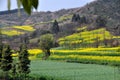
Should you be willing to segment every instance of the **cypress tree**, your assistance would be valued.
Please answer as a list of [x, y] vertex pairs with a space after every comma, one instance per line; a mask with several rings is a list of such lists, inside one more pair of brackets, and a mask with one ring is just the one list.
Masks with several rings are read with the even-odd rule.
[[80, 19], [80, 23], [83, 24], [83, 23], [86, 24], [87, 22], [85, 15], [84, 17], [83, 15]]
[[78, 21], [79, 22], [81, 18], [80, 18], [79, 14], [76, 14], [76, 21]]
[[9, 45], [6, 45], [2, 52], [3, 53], [2, 56], [1, 65], [1, 69], [4, 71], [9, 71], [12, 67], [12, 62], [13, 60], [11, 55], [12, 53]]
[[72, 21], [73, 22], [80, 22], [81, 18], [80, 18], [79, 14], [73, 14]]
[[12, 67], [11, 71], [12, 69], [12, 74], [13, 80], [16, 80], [17, 74], [16, 64], [14, 63], [13, 62]]
[[18, 57], [19, 60], [18, 65], [18, 70], [20, 74], [20, 75], [24, 75], [25, 78], [26, 76], [26, 75], [30, 73], [29, 64], [30, 66], [29, 54], [27, 50], [27, 49], [26, 45], [22, 44], [20, 47], [20, 49]]
[[59, 31], [59, 26], [57, 20], [55, 20], [51, 29], [52, 33], [53, 33], [57, 34]]
[[1, 66], [2, 71], [3, 69], [5, 79], [7, 80], [8, 78], [8, 71], [10, 71], [12, 67], [12, 62], [13, 60], [11, 55], [12, 53], [9, 45], [6, 45], [3, 50], [2, 53]]
[[1, 62], [2, 56], [3, 46], [4, 45], [0, 44], [0, 64]]
[[76, 14], [73, 14], [72, 18], [72, 22], [75, 22]]
[[1, 64], [2, 54], [3, 46], [2, 41], [2, 37], [1, 28], [0, 30], [0, 62]]

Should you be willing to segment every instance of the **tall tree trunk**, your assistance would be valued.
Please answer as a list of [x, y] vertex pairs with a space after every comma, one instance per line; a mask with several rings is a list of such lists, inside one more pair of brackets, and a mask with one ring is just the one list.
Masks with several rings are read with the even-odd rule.
[[44, 50], [45, 54], [45, 57], [44, 55], [43, 60], [46, 60], [50, 55], [50, 49], [46, 49], [48, 50]]

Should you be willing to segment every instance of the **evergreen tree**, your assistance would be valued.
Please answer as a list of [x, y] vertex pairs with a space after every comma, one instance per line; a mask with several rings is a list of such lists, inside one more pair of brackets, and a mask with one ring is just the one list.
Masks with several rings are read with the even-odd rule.
[[2, 54], [3, 46], [2, 41], [2, 37], [1, 28], [0, 30], [0, 62], [1, 64]]
[[2, 55], [3, 48], [3, 44], [0, 44], [0, 69], [1, 67]]
[[81, 18], [80, 18], [79, 14], [76, 14], [76, 21], [78, 21], [79, 22]]
[[98, 16], [96, 20], [96, 26], [99, 27], [106, 27], [106, 23], [107, 23], [106, 19], [100, 16]]
[[75, 22], [76, 14], [73, 14], [72, 18], [72, 22]]
[[9, 45], [6, 45], [2, 52], [2, 57], [1, 64], [1, 68], [3, 71], [7, 71], [11, 70], [12, 66], [12, 62], [13, 60], [11, 55], [12, 53]]
[[17, 75], [16, 64], [14, 63], [13, 62], [12, 67], [11, 71], [12, 69], [12, 74], [13, 80], [16, 80]]
[[55, 20], [51, 29], [52, 33], [53, 33], [57, 34], [59, 31], [59, 26], [57, 20]]
[[26, 45], [22, 44], [20, 47], [20, 49], [18, 57], [19, 60], [18, 65], [18, 70], [21, 76], [23, 74], [26, 78], [26, 75], [30, 73], [29, 64], [30, 66], [29, 54], [27, 50], [27, 49]]
[[72, 21], [73, 22], [80, 22], [81, 18], [80, 18], [79, 14], [73, 14]]
[[81, 24], [85, 23], [86, 25], [87, 21], [85, 16], [83, 16], [80, 18], [80, 22]]
[[11, 55], [12, 53], [9, 45], [6, 45], [2, 51], [2, 55], [1, 64], [1, 69], [2, 69], [4, 73], [3, 76], [4, 74], [4, 79], [7, 80], [8, 80], [9, 76], [8, 77], [8, 72], [11, 70], [12, 66], [12, 62], [13, 60]]

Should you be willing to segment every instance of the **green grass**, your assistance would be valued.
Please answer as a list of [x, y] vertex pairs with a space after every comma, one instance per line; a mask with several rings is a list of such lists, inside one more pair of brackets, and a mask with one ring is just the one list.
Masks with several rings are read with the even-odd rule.
[[53, 78], [55, 80], [119, 80], [120, 78], [120, 74], [118, 73], [118, 69], [110, 66], [97, 65], [93, 64], [88, 64], [72, 63], [61, 62], [53, 61], [47, 61], [35, 60], [31, 62], [31, 75], [36, 76], [44, 76]]

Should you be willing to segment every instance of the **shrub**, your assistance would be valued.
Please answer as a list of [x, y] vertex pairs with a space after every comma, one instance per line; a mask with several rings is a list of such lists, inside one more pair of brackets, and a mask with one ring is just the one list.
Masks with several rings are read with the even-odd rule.
[[118, 48], [117, 52], [120, 52], [120, 48]]

